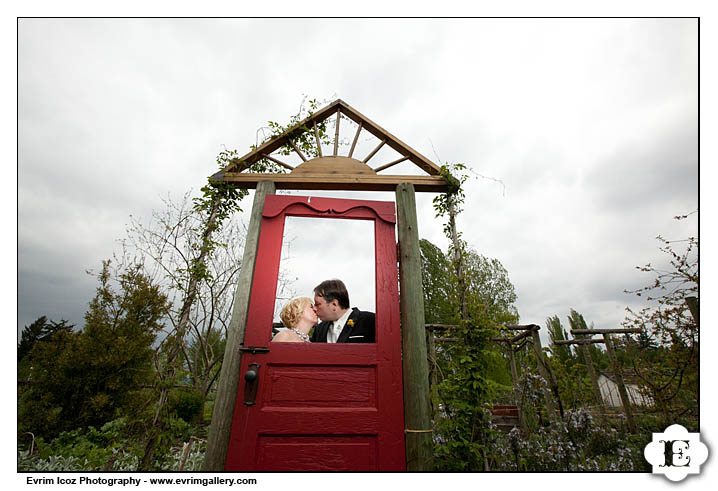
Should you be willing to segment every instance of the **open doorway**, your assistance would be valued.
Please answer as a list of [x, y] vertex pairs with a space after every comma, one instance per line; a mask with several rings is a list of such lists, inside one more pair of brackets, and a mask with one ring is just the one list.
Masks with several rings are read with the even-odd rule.
[[323, 280], [337, 278], [343, 281], [348, 290], [351, 307], [357, 307], [361, 310], [375, 312], [376, 303], [375, 280], [375, 250], [374, 221], [365, 220], [331, 219], [287, 216], [285, 222], [280, 265], [280, 282], [285, 280], [286, 286], [277, 288], [274, 310], [274, 323], [280, 322], [279, 313], [284, 305], [292, 298], [303, 296], [313, 298], [313, 289]]

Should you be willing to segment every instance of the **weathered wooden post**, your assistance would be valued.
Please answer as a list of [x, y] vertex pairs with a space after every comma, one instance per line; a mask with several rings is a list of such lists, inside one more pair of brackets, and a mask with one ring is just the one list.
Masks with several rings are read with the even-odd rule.
[[224, 470], [240, 375], [241, 354], [240, 347], [244, 340], [250, 297], [264, 204], [266, 195], [275, 194], [275, 184], [269, 181], [262, 181], [257, 184], [245, 245], [241, 270], [235, 294], [232, 315], [228, 329], [226, 347], [220, 375], [212, 419], [209, 431], [207, 448], [203, 465], [204, 471], [220, 471]]
[[520, 388], [517, 369], [516, 364], [514, 352], [514, 348], [510, 344], [508, 349], [511, 374], [515, 393], [517, 394], [520, 392]]
[[[588, 335], [599, 334], [603, 335], [603, 340], [591, 340], [589, 342], [598, 343], [603, 342], [606, 346], [606, 350], [609, 357], [614, 375], [615, 376], [619, 394], [629, 429], [630, 432], [635, 432], [636, 428], [632, 412], [630, 399], [626, 389], [622, 371], [617, 359], [610, 335], [611, 333], [633, 334], [642, 332], [640, 328], [620, 328], [616, 329], [579, 329], [571, 330], [572, 335]], [[588, 342], [589, 340], [581, 340]]]
[[509, 345], [509, 353], [511, 373], [514, 387], [514, 391], [516, 403], [518, 409], [519, 425], [522, 430], [527, 431], [523, 409], [523, 404], [519, 393], [521, 393], [515, 357], [514, 353], [522, 349], [525, 344], [522, 344], [516, 347]]
[[606, 332], [603, 335], [605, 346], [610, 359], [614, 375], [616, 379], [618, 390], [630, 432], [635, 432], [636, 430], [635, 421], [634, 420], [630, 400], [626, 389], [622, 371], [617, 359], [610, 334]]
[[591, 380], [594, 397], [599, 407], [600, 413], [602, 418], [605, 419], [606, 415], [606, 411], [604, 402], [600, 392], [597, 376], [595, 371], [590, 353], [589, 343], [579, 343], [580, 349], [582, 352], [587, 369]]
[[435, 397], [438, 392], [437, 354], [436, 345], [436, 341], [433, 326], [426, 325], [426, 331], [428, 351], [428, 357], [431, 363], [429, 368], [430, 378], [430, 382], [429, 386], [431, 395], [430, 400], [432, 413], [434, 420], [438, 417], [438, 407], [435, 406], [434, 401]]
[[404, 404], [406, 460], [408, 471], [429, 471], [433, 469], [433, 450], [432, 425], [430, 411], [428, 369], [425, 330], [424, 300], [421, 270], [421, 263], [414, 186], [409, 183], [401, 183], [396, 188], [397, 219], [399, 246], [400, 305], [403, 357]]
[[601, 419], [605, 422], [607, 422], [606, 408], [600, 390], [595, 370], [593, 365], [588, 346], [593, 343], [599, 342], [599, 340], [586, 339], [580, 338], [581, 339], [569, 340], [559, 340], [555, 341], [555, 344], [560, 345], [569, 345], [574, 344], [578, 345], [583, 355], [588, 372], [591, 379], [594, 398], [598, 406]]
[[[507, 344], [509, 351], [509, 359], [516, 403], [518, 410], [519, 420], [519, 424], [522, 430], [526, 430], [526, 425], [524, 416], [522, 399], [519, 395], [521, 391], [514, 353], [520, 351], [529, 342], [526, 338], [531, 337], [533, 332], [539, 329], [538, 325], [532, 324], [519, 326], [503, 326], [506, 330], [523, 331], [519, 334], [510, 338], [492, 338], [493, 341]], [[554, 413], [552, 402], [549, 394], [546, 394], [547, 404], [551, 413]], [[521, 344], [515, 346], [516, 342]]]
[[[542, 350], [541, 343], [538, 331], [540, 326], [536, 326], [530, 331], [533, 341], [532, 346], [535, 354], [539, 371], [548, 384], [550, 389], [548, 394], [546, 396], [547, 408], [552, 419], [557, 420], [563, 416], [560, 399], [558, 399], [558, 385], [555, 377], [550, 369], [548, 363]], [[557, 398], [560, 411], [560, 416], [557, 412], [551, 396], [551, 391]]]

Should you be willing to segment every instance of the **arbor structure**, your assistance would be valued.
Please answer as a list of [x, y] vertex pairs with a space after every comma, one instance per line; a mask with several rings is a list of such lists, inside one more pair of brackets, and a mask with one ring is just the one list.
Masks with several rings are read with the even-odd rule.
[[[233, 312], [210, 432], [205, 464], [205, 470], [221, 470], [225, 465], [232, 415], [242, 382], [239, 369], [243, 352], [260, 352], [262, 347], [243, 346], [252, 286], [252, 265], [256, 257], [266, 196], [273, 194], [275, 189], [381, 191], [396, 191], [401, 287], [400, 292], [404, 385], [404, 413], [407, 470], [431, 470], [432, 448], [428, 393], [428, 373], [424, 332], [423, 292], [420, 271], [420, 253], [414, 195], [415, 191], [442, 192], [447, 191], [447, 182], [438, 166], [342, 101], [337, 100], [264, 142], [242, 157], [233, 159], [227, 166], [211, 177], [211, 182], [245, 189], [257, 188], [244, 255], [242, 273], [237, 287]], [[345, 118], [357, 125], [347, 155], [339, 155], [341, 121]], [[360, 135], [367, 133], [377, 140], [376, 146], [361, 161], [354, 157]], [[404, 162], [410, 162], [423, 171], [424, 175], [390, 175], [383, 172]], [[320, 129], [330, 117], [334, 117], [334, 137], [331, 151], [324, 153], [323, 144], [326, 140]], [[271, 162], [288, 172], [259, 173], [251, 171], [251, 166], [259, 162]], [[386, 147], [395, 153], [389, 161], [372, 168], [368, 163]], [[284, 158], [288, 154], [297, 155], [302, 162], [295, 167]], [[307, 147], [313, 135], [315, 145], [311, 148], [315, 158], [307, 158]], [[247, 383], [256, 377], [247, 375]]]

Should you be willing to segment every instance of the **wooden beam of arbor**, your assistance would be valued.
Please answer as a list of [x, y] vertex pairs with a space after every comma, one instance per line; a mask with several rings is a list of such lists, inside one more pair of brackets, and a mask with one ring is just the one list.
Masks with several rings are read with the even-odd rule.
[[436, 330], [446, 330], [458, 327], [459, 326], [454, 325], [438, 324], [426, 324], [425, 327], [426, 329], [431, 331]]
[[604, 339], [577, 339], [573, 340], [558, 340], [553, 342], [553, 344], [560, 345], [576, 345], [593, 344], [597, 344], [604, 343]]
[[524, 348], [529, 341], [530, 340], [524, 340], [524, 341], [517, 345], [518, 346], [513, 347], [513, 352], [517, 352]]
[[378, 173], [379, 172], [393, 166], [405, 161], [409, 159], [409, 156], [404, 156], [400, 158], [387, 164], [381, 166], [374, 169], [374, 171]]
[[[291, 140], [291, 136], [301, 128], [311, 121], [316, 123], [320, 123], [336, 112], [336, 106], [342, 102], [338, 100], [334, 103], [329, 105], [306, 118], [296, 125], [288, 129], [276, 137], [270, 139], [259, 146], [242, 157], [234, 160], [241, 162], [245, 168], [256, 161], [254, 157], [272, 153], [286, 144], [286, 140]], [[233, 167], [232, 171], [236, 170]]]
[[318, 155], [320, 158], [323, 157], [320, 139], [316, 122], [314, 122], [314, 131], [317, 149], [318, 151]]
[[382, 140], [373, 151], [368, 154], [362, 162], [367, 163], [381, 148], [386, 142], [386, 140]]
[[394, 191], [397, 185], [404, 183], [413, 184], [416, 192], [432, 192], [437, 193], [446, 192], [448, 183], [440, 176], [413, 176], [391, 175], [370, 175], [344, 176], [336, 174], [314, 174], [302, 177], [295, 174], [273, 174], [228, 172], [212, 176], [224, 182], [236, 183], [237, 187], [249, 189], [255, 188], [258, 182], [273, 181], [278, 189], [309, 190], [336, 190], [359, 191]]
[[349, 152], [348, 157], [352, 157], [359, 135], [362, 130], [363, 124], [364, 123], [360, 121], [356, 132]]
[[501, 342], [505, 342], [509, 344], [513, 344], [517, 342], [526, 337], [530, 336], [533, 331], [534, 330], [526, 330], [526, 331], [515, 336], [511, 338], [492, 338], [492, 341]]
[[530, 336], [534, 330], [530, 329], [532, 330], [526, 330], [525, 332], [521, 333], [514, 337], [510, 339], [510, 343], [513, 344], [519, 341], [524, 338]]
[[540, 326], [539, 326], [535, 324], [530, 324], [526, 325], [517, 325], [501, 326], [501, 329], [514, 330], [523, 330], [527, 329], [536, 330], [540, 330]]
[[411, 155], [411, 161], [430, 175], [440, 175], [440, 168], [434, 163], [401, 141], [393, 135], [375, 123], [352, 107], [342, 101], [342, 113], [356, 123], [364, 121], [363, 129], [380, 139], [387, 139], [387, 145], [401, 155]]
[[599, 334], [634, 334], [641, 333], [643, 329], [637, 328], [618, 328], [614, 329], [583, 329], [571, 330], [572, 334], [586, 335]]
[[269, 155], [264, 154], [266, 155], [262, 155], [262, 157], [267, 159], [281, 166], [290, 170], [294, 170], [294, 167], [279, 160]]
[[337, 156], [338, 152], [339, 136], [339, 132], [341, 116], [341, 111], [339, 108], [336, 113], [335, 135], [333, 153], [334, 156]]
[[305, 163], [307, 160], [306, 158], [295, 144], [293, 140], [290, 138], [288, 141], [294, 150], [300, 157]]

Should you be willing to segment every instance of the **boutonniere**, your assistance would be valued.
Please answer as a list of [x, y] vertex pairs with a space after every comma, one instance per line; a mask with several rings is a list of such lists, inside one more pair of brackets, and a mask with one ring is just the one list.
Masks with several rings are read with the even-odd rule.
[[351, 319], [350, 318], [347, 322], [347, 324], [350, 328], [354, 326], [354, 321]]

